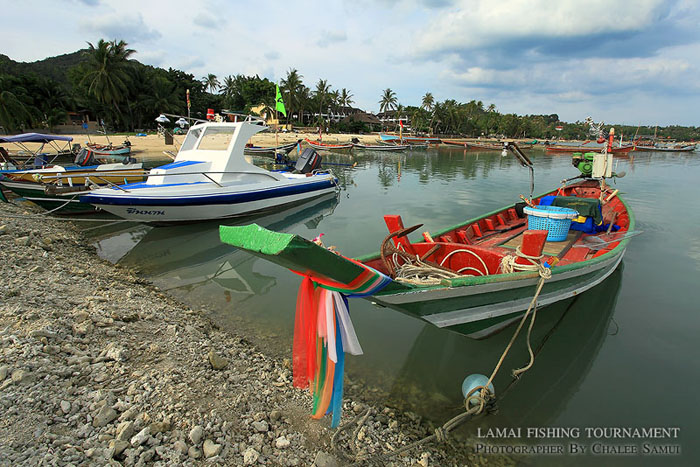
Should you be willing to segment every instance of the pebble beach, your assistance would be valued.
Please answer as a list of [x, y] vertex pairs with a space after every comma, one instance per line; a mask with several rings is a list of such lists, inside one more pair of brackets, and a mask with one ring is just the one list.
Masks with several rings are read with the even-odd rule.
[[78, 229], [69, 222], [49, 219], [30, 203], [16, 200], [0, 204], [0, 248], [2, 252], [0, 294], [0, 431], [0, 465], [279, 465], [283, 466], [388, 465], [509, 465], [510, 459], [475, 456], [468, 440], [452, 438], [439, 444], [432, 442], [392, 458], [378, 458], [431, 434], [435, 427], [415, 414], [345, 397], [342, 427], [333, 431], [328, 420], [310, 420], [311, 397], [307, 391], [293, 388], [290, 360], [267, 355], [241, 335], [216, 328], [203, 310], [192, 309], [165, 294], [132, 271], [100, 259]]

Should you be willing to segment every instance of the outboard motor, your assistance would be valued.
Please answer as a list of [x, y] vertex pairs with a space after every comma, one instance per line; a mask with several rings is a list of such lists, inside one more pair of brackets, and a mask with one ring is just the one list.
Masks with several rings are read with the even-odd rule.
[[304, 174], [309, 173], [321, 167], [322, 157], [312, 148], [306, 148], [302, 153], [298, 159], [294, 170], [298, 173], [302, 173]]

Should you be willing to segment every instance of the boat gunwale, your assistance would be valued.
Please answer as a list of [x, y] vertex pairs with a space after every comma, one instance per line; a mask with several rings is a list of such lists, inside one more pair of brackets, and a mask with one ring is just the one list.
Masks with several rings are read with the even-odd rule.
[[[505, 274], [496, 274], [484, 276], [464, 276], [457, 278], [443, 281], [437, 285], [423, 285], [407, 284], [394, 281], [395, 284], [402, 286], [401, 289], [383, 290], [373, 295], [378, 297], [408, 293], [425, 292], [450, 288], [472, 286], [500, 282], [518, 281], [535, 277], [539, 275], [530, 271], [521, 271]], [[551, 266], [552, 275], [556, 275], [588, 266], [607, 260], [611, 257], [624, 252], [631, 238], [627, 237], [621, 239], [616, 247], [601, 255], [587, 260], [560, 266]], [[509, 208], [507, 205], [459, 224], [438, 231], [430, 235], [437, 237], [446, 233], [474, 223], [487, 217], [492, 216]], [[625, 209], [629, 219], [627, 231], [633, 231], [635, 224], [635, 217], [627, 202], [622, 197], [618, 196]], [[353, 258], [353, 259], [362, 263], [379, 258], [379, 252]], [[546, 196], [557, 190], [553, 190], [539, 195], [534, 198]]]

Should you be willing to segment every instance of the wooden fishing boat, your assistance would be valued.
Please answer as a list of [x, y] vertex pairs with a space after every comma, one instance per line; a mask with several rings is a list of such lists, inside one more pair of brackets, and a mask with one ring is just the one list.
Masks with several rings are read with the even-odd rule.
[[146, 175], [143, 169], [142, 163], [114, 163], [94, 166], [80, 167], [72, 167], [54, 166], [41, 169], [8, 171], [1, 172], [0, 185], [20, 196], [48, 210], [53, 210], [58, 214], [68, 214], [88, 212], [94, 212], [98, 210], [93, 206], [80, 202], [78, 196], [96, 186], [115, 185], [143, 181]]
[[693, 152], [696, 148], [696, 144], [690, 145], [663, 146], [655, 146], [637, 145], [635, 151], [657, 152]]
[[426, 137], [405, 135], [401, 135], [387, 134], [381, 133], [379, 138], [383, 141], [390, 142], [397, 142], [400, 144], [430, 144], [437, 145], [441, 143], [441, 139], [436, 137]]
[[72, 162], [75, 155], [71, 146], [72, 137], [66, 136], [32, 133], [26, 133], [12, 136], [0, 136], [0, 144], [12, 144], [17, 150], [10, 154], [4, 147], [0, 146], [0, 169], [4, 170], [38, 168], [51, 164], [61, 162]]
[[[431, 234], [425, 234], [422, 242], [409, 241], [407, 235], [422, 225], [405, 228], [400, 216], [384, 216], [390, 234], [383, 241], [379, 252], [354, 259], [350, 259], [296, 235], [275, 233], [255, 225], [220, 228], [221, 240], [294, 271], [326, 289], [364, 296], [380, 306], [392, 308], [437, 326], [479, 339], [498, 331], [522, 316], [535, 296], [538, 283], [544, 281], [536, 301], [538, 305], [547, 305], [580, 294], [606, 279], [619, 265], [635, 226], [634, 216], [626, 203], [605, 182], [605, 177], [613, 177], [611, 155], [600, 154], [606, 176], [590, 179], [590, 165], [576, 165], [584, 174], [570, 180], [569, 184], [534, 198], [531, 202], [538, 215], [527, 219], [520, 202]], [[553, 227], [542, 230], [534, 222], [542, 212], [552, 210], [546, 204], [575, 207], [575, 229], [556, 233], [564, 240], [547, 242]], [[528, 159], [518, 150], [521, 162]]]
[[318, 150], [339, 151], [347, 151], [353, 149], [353, 143], [330, 144], [317, 141], [312, 141], [307, 138], [305, 140], [308, 145], [314, 149]]
[[[551, 152], [563, 153], [584, 152], [600, 152], [607, 148], [603, 145], [593, 146], [578, 146], [556, 145], [546, 145], [546, 151]], [[630, 152], [635, 150], [635, 146], [631, 144], [628, 145], [616, 146], [606, 149], [610, 152], [616, 154], [620, 153], [622, 154]]]
[[404, 151], [410, 149], [410, 145], [390, 144], [386, 144], [370, 145], [364, 144], [357, 142], [358, 143], [353, 142], [354, 148], [362, 150], [376, 151], [393, 152], [397, 152]]
[[255, 146], [251, 144], [247, 145], [244, 149], [244, 155], [271, 155], [273, 156], [278, 153], [288, 154], [290, 152], [299, 145], [302, 140], [298, 140], [298, 141], [277, 146], [273, 147], [263, 147]]
[[[504, 143], [482, 143], [466, 142], [443, 140], [442, 143], [449, 145], [462, 147], [468, 150], [479, 150], [498, 151], [502, 151], [504, 148]], [[526, 148], [530, 149], [533, 147], [528, 145]]]
[[392, 142], [378, 140], [377, 143], [379, 145], [392, 147], [397, 146], [407, 146], [411, 150], [427, 150], [430, 144], [424, 143], [417, 143], [403, 144], [399, 144], [398, 141]]

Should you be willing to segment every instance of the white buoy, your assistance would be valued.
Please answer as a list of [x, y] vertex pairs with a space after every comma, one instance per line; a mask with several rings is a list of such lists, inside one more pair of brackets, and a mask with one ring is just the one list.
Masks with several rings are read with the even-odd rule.
[[[466, 399], [468, 394], [475, 388], [487, 385], [489, 378], [481, 374], [472, 374], [465, 378], [462, 384], [462, 392], [465, 399]], [[469, 405], [476, 405], [480, 403], [479, 391], [475, 391], [469, 398]], [[495, 395], [495, 389], [493, 383], [489, 383], [487, 387], [491, 395]]]

